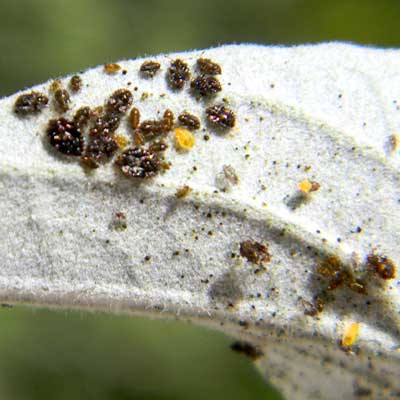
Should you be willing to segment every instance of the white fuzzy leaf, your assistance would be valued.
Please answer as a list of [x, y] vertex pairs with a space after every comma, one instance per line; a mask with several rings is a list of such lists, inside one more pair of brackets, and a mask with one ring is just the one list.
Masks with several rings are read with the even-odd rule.
[[[400, 397], [399, 278], [382, 280], [376, 269], [393, 267], [400, 260], [400, 200], [398, 136], [400, 129], [400, 55], [398, 50], [382, 50], [336, 43], [288, 48], [241, 45], [153, 57], [161, 64], [161, 71], [147, 80], [138, 73], [142, 60], [129, 60], [118, 63], [127, 73], [106, 74], [102, 66], [82, 73], [84, 87], [73, 96], [68, 118], [81, 106], [99, 107], [116, 89], [129, 88], [143, 119], [158, 119], [167, 107], [177, 115], [186, 110], [200, 117], [203, 130], [195, 131], [196, 145], [186, 153], [177, 152], [170, 132], [165, 158], [172, 163], [170, 170], [142, 182], [124, 177], [111, 162], [88, 174], [74, 157], [61, 156], [47, 144], [46, 129], [49, 120], [60, 114], [52, 105], [36, 115], [22, 117], [12, 112], [19, 93], [0, 100], [0, 218], [0, 297], [2, 302], [89, 308], [177, 317], [216, 327], [252, 344], [265, 354], [256, 360], [261, 372], [280, 388], [288, 399], [393, 398]], [[181, 91], [170, 90], [165, 75], [171, 60], [178, 57], [189, 63], [194, 74], [198, 56], [210, 58], [222, 65], [222, 75], [218, 76], [224, 90], [215, 97], [199, 99], [186, 87]], [[219, 132], [207, 125], [205, 110], [209, 105], [223, 103], [237, 114], [236, 126], [227, 132]], [[271, 259], [262, 268], [240, 255], [240, 244], [249, 239], [267, 246]], [[344, 348], [339, 342], [350, 323], [358, 323], [359, 337]], [[125, 118], [117, 132], [132, 137], [132, 132]], [[186, 185], [192, 189], [186, 196], [177, 199], [176, 191]], [[126, 215], [126, 228], [114, 219], [118, 211]], [[50, 96], [49, 82], [33, 88]], [[307, 193], [312, 182], [320, 184], [319, 190]], [[318, 300], [325, 308], [317, 313]], [[67, 88], [69, 77], [60, 81]]]

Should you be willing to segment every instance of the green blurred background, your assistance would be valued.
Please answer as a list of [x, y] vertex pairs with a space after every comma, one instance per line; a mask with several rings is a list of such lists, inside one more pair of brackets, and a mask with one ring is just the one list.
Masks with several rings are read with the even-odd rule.
[[[400, 0], [201, 0], [197, 1], [161, 0], [0, 0], [0, 97], [48, 79], [111, 61], [170, 51], [203, 48], [229, 42], [253, 42], [269, 44], [289, 44], [337, 40], [392, 47], [400, 45]], [[170, 321], [152, 321], [137, 317], [115, 316], [97, 313], [34, 310], [22, 307], [0, 308], [0, 399], [94, 399], [98, 400], [169, 399], [279, 399], [278, 395], [264, 384], [249, 361], [229, 351], [230, 338], [204, 329]]]

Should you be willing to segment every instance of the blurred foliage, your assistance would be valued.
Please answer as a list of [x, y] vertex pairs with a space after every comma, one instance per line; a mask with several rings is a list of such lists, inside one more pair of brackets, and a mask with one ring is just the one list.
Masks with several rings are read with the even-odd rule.
[[176, 0], [142, 0], [0, 0], [0, 95], [9, 94], [18, 89], [44, 81], [49, 78], [67, 74], [110, 61], [150, 54], [195, 48], [203, 48], [229, 42], [253, 42], [269, 44], [289, 44], [335, 40], [349, 41], [384, 46], [399, 46], [400, 40], [398, 18], [400, 14], [400, 2], [396, 0], [274, 0], [204, 0], [198, 1]]
[[18, 307], [14, 308], [0, 308], [0, 398], [18, 400], [76, 399], [95, 400], [169, 400], [190, 399], [195, 400], [227, 398], [231, 400], [273, 398], [267, 395], [271, 393], [248, 360], [230, 350], [229, 346], [232, 340], [219, 333], [175, 321], [151, 320], [141, 317], [118, 316], [98, 313], [35, 310], [29, 308]]
[[[384, 46], [400, 46], [399, 28], [400, 2], [396, 0], [229, 0], [203, 0], [199, 1], [169, 0], [129, 1], [125, 0], [0, 0], [0, 97], [48, 79], [88, 68], [105, 62], [157, 53], [215, 46], [221, 43], [252, 42], [271, 44], [289, 44], [337, 40]], [[229, 350], [230, 339], [216, 333], [170, 321], [152, 321], [140, 318], [72, 312], [41, 311], [21, 308], [14, 309], [2, 308], [0, 314], [0, 397], [6, 399], [94, 399], [98, 400], [159, 399], [271, 399], [278, 398], [268, 389], [249, 362]]]

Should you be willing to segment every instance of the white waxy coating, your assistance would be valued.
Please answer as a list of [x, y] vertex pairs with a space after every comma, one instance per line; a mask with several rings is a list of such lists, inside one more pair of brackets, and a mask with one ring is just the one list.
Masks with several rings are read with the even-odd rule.
[[[82, 73], [83, 89], [72, 97], [70, 116], [81, 106], [101, 106], [116, 89], [130, 88], [143, 120], [159, 118], [167, 107], [177, 115], [185, 110], [199, 117], [206, 131], [195, 131], [196, 145], [186, 153], [177, 153], [171, 141], [165, 156], [173, 164], [168, 171], [142, 183], [124, 177], [110, 164], [87, 175], [77, 161], [60, 157], [47, 146], [45, 134], [47, 121], [58, 114], [52, 106], [36, 116], [18, 117], [11, 111], [19, 93], [0, 100], [0, 258], [0, 298], [2, 302], [93, 308], [168, 316], [172, 315], [212, 325], [263, 347], [265, 355], [257, 362], [261, 370], [290, 399], [316, 399], [359, 398], [360, 394], [388, 400], [400, 396], [400, 343], [399, 320], [400, 292], [398, 276], [383, 283], [369, 275], [368, 296], [343, 288], [331, 292], [335, 297], [315, 319], [304, 314], [304, 300], [311, 302], [327, 285], [327, 280], [318, 275], [315, 267], [325, 254], [335, 254], [348, 268], [365, 269], [366, 256], [374, 250], [400, 264], [400, 212], [399, 153], [387, 146], [400, 129], [400, 55], [398, 50], [381, 50], [334, 43], [290, 48], [243, 45], [151, 57], [161, 63], [161, 71], [153, 79], [143, 79], [138, 72], [143, 59], [118, 62], [129, 73], [108, 75], [101, 66]], [[212, 58], [222, 66], [222, 92], [210, 101], [196, 99], [187, 84], [183, 91], [171, 91], [164, 76], [171, 59], [179, 56], [193, 68], [198, 57]], [[206, 122], [205, 107], [223, 102], [237, 114], [236, 127], [225, 133], [213, 131]], [[265, 270], [255, 275], [256, 266], [238, 254], [240, 243], [249, 239], [266, 244], [272, 257]], [[353, 320], [364, 325], [350, 355], [339, 347], [343, 324]], [[233, 167], [240, 181], [225, 192], [217, 190], [216, 178], [225, 164]], [[320, 183], [320, 190], [305, 197], [298, 193], [298, 183], [305, 179]], [[127, 230], [115, 230], [112, 223], [116, 211], [126, 213]], [[186, 184], [193, 190], [184, 198], [178, 200], [174, 193]], [[125, 120], [117, 132], [132, 135]], [[48, 95], [48, 82], [34, 88]], [[211, 140], [202, 140], [205, 132]], [[61, 82], [67, 87], [67, 77]]]

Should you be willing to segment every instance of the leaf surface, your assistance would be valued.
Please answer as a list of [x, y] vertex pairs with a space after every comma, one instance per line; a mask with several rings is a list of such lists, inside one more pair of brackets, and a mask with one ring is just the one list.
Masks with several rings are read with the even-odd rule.
[[[0, 218], [0, 301], [48, 306], [90, 308], [179, 318], [219, 328], [256, 348], [259, 370], [290, 399], [393, 398], [400, 396], [399, 281], [395, 268], [400, 258], [399, 244], [400, 200], [398, 134], [400, 127], [400, 58], [398, 50], [384, 50], [333, 43], [289, 48], [239, 45], [151, 57], [162, 65], [153, 78], [143, 78], [139, 71], [143, 59], [120, 61], [121, 70], [111, 75], [102, 66], [82, 72], [83, 89], [72, 95], [69, 110], [63, 113], [55, 106], [50, 81], [31, 89], [48, 95], [50, 104], [42, 112], [24, 116], [14, 113], [16, 99], [30, 89], [0, 100]], [[177, 146], [173, 129], [164, 138], [169, 148], [162, 154], [171, 167], [150, 179], [125, 177], [112, 160], [91, 172], [82, 167], [78, 157], [63, 155], [48, 143], [48, 121], [62, 116], [71, 119], [78, 108], [103, 106], [117, 89], [129, 89], [133, 95], [133, 105], [140, 110], [141, 120], [160, 120], [167, 108], [176, 116], [185, 111], [200, 117], [201, 129], [193, 132], [195, 144], [184, 151]], [[178, 58], [189, 64], [193, 78], [198, 75], [196, 60], [200, 57], [210, 58], [221, 66], [221, 92], [211, 96], [200, 96], [186, 83], [182, 90], [171, 89], [166, 76], [171, 60]], [[237, 119], [232, 129], [220, 129], [208, 121], [206, 108], [220, 104], [233, 111]], [[133, 131], [125, 114], [116, 133], [133, 143]], [[342, 338], [351, 323], [359, 324], [350, 346], [343, 346]], [[67, 89], [70, 76], [57, 83]], [[89, 141], [87, 128], [82, 135]]]

